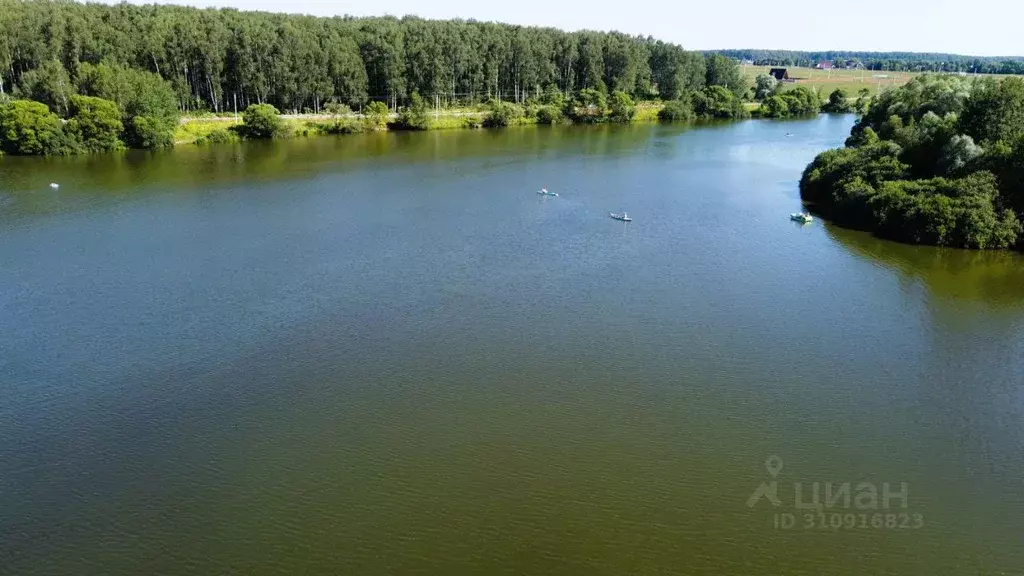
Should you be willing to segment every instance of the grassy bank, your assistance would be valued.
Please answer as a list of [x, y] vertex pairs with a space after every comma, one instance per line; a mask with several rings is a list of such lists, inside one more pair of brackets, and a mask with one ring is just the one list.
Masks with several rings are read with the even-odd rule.
[[[193, 118], [187, 117], [182, 119], [174, 134], [175, 145], [207, 143], [211, 138], [215, 141], [236, 140], [240, 139], [236, 131], [242, 124], [241, 119], [232, 117], [203, 117]], [[332, 118], [314, 115], [283, 116], [284, 133], [297, 137], [362, 132], [369, 131], [361, 118], [355, 117]], [[466, 115], [449, 115], [440, 115], [430, 121], [430, 130], [460, 129], [478, 127], [483, 120], [484, 114]]]
[[176, 129], [174, 135], [174, 141], [175, 145], [182, 144], [191, 144], [206, 138], [212, 133], [216, 131], [227, 131], [232, 127], [241, 125], [241, 120], [232, 118], [183, 118]]
[[[174, 133], [175, 145], [233, 141], [240, 140], [238, 129], [242, 124], [241, 116], [204, 114], [200, 116], [183, 117]], [[363, 117], [357, 115], [333, 117], [328, 115], [304, 114], [302, 115], [281, 115], [285, 134], [296, 137], [365, 132], [374, 129], [367, 126]], [[474, 129], [482, 127], [488, 113], [472, 108], [460, 108], [428, 113], [428, 130]], [[659, 102], [642, 102], [637, 104], [632, 123], [658, 121], [658, 112], [665, 106]], [[537, 123], [537, 118], [528, 115], [512, 119], [509, 125], [528, 125]], [[393, 122], [398, 117], [393, 114], [388, 122]], [[398, 128], [388, 126], [393, 130]]]
[[632, 121], [635, 122], [651, 122], [658, 121], [658, 113], [664, 108], [664, 104], [660, 102], [642, 102], [636, 105], [636, 111]]
[[[309, 114], [279, 114], [282, 129], [277, 137], [299, 137], [356, 133], [379, 130], [403, 130], [399, 116], [393, 113], [378, 116], [375, 124], [359, 113], [345, 115]], [[241, 116], [204, 114], [199, 116], [183, 117], [174, 135], [175, 145], [200, 144], [239, 141], [243, 124]], [[476, 107], [465, 107], [437, 110], [429, 109], [421, 110], [414, 125], [426, 130], [478, 129], [487, 126], [489, 117], [495, 113], [483, 105]], [[741, 102], [727, 90], [720, 89], [709, 93], [715, 94], [722, 93], [735, 100], [734, 105], [741, 108], [742, 115], [733, 110], [724, 116], [719, 108], [728, 109], [728, 103], [704, 102], [704, 110], [698, 111], [690, 110], [689, 116], [676, 121], [692, 121], [706, 119], [742, 118], [757, 115], [761, 102]], [[543, 106], [511, 106], [514, 110], [507, 114], [497, 126], [531, 125], [539, 123]], [[663, 101], [642, 101], [635, 103], [629, 123], [659, 122], [659, 114], [667, 105]], [[597, 122], [613, 122], [611, 108], [607, 109]], [[557, 123], [572, 123], [563, 113], [557, 119]], [[787, 91], [804, 84], [786, 84]], [[588, 124], [585, 113], [581, 123]]]

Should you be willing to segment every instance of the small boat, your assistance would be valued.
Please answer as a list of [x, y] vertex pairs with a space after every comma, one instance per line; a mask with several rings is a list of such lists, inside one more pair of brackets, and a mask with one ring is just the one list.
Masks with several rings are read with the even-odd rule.
[[545, 189], [542, 189], [536, 193], [547, 196], [555, 196], [555, 197], [559, 196], [559, 194], [554, 192], [550, 192]]
[[808, 223], [812, 221], [813, 217], [807, 211], [802, 213], [794, 213], [789, 216], [791, 220], [803, 223]]
[[620, 214], [618, 213], [609, 213], [609, 216], [614, 219], [626, 222], [630, 222], [633, 220], [624, 212]]
[[50, 183], [49, 186], [52, 189], [58, 189], [59, 187], [60, 186], [56, 183]]

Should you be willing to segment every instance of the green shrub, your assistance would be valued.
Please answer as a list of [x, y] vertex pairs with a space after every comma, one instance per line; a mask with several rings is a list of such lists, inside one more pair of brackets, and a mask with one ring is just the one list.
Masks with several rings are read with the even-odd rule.
[[[864, 184], [873, 189], [885, 181], [906, 179], [909, 175], [909, 166], [899, 160], [902, 149], [893, 142], [880, 141], [876, 143], [856, 148], [845, 148], [829, 150], [818, 155], [804, 170], [800, 184], [801, 195], [804, 200], [815, 205], [818, 211], [846, 225], [857, 228], [869, 228], [868, 223], [859, 219], [860, 213], [852, 214], [844, 203], [851, 197], [866, 191], [860, 184]], [[852, 183], [859, 184], [847, 191], [846, 186]]]
[[789, 111], [788, 102], [781, 95], [772, 95], [765, 98], [758, 109], [758, 115], [765, 118], [781, 118], [789, 116]]
[[609, 119], [613, 122], [626, 123], [631, 122], [636, 113], [636, 106], [630, 97], [626, 93], [619, 91], [615, 91], [612, 95], [610, 105], [610, 112]]
[[851, 112], [853, 108], [848, 101], [847, 93], [842, 88], [837, 88], [830, 94], [829, 99], [822, 107], [822, 111], [828, 113], [846, 113]]
[[607, 106], [607, 102], [604, 94], [597, 90], [588, 88], [578, 92], [573, 99], [566, 104], [566, 114], [573, 122], [582, 123], [595, 123], [602, 122], [606, 119], [605, 114]]
[[[1016, 77], [1009, 77], [999, 81], [988, 79], [981, 81], [974, 85], [969, 99], [965, 100], [960, 115], [960, 131], [981, 144], [1000, 141], [1012, 142], [1024, 136], [1024, 78]], [[943, 115], [940, 110], [936, 114]]]
[[821, 98], [815, 90], [805, 86], [798, 86], [781, 94], [786, 101], [791, 116], [802, 116], [818, 114], [822, 106]]
[[[973, 159], [965, 165], [964, 170], [981, 169], [993, 172], [996, 176], [1000, 186], [1000, 200], [1001, 204], [1015, 210], [1019, 217], [1024, 216], [1024, 137], [1008, 142], [999, 142], [988, 145], [981, 156]], [[956, 143], [951, 142], [950, 148], [956, 147]]]
[[1021, 224], [1012, 210], [999, 210], [994, 201], [999, 194], [995, 176], [988, 172], [976, 172], [962, 179], [950, 180], [939, 178], [925, 180], [885, 182], [867, 202], [873, 213], [874, 232], [880, 236], [906, 242], [966, 248], [1006, 248], [1012, 246], [1021, 232]]
[[347, 104], [332, 101], [325, 104], [323, 108], [324, 113], [334, 116], [349, 116], [353, 114], [352, 110]]
[[538, 108], [536, 114], [537, 122], [540, 124], [548, 124], [546, 125], [556, 124], [562, 121], [563, 115], [562, 110], [554, 105], [543, 105]]
[[[959, 77], [944, 75], [921, 75], [901, 87], [884, 91], [872, 99], [870, 106], [858, 120], [850, 135], [855, 137], [860, 132], [869, 127], [883, 138], [887, 138], [886, 132], [896, 126], [893, 117], [902, 126], [915, 124], [930, 112], [941, 118], [951, 114], [958, 117], [964, 112], [964, 108], [970, 93], [967, 81]], [[977, 141], [981, 141], [977, 136], [964, 131]]]
[[174, 130], [167, 118], [147, 116], [135, 116], [131, 118], [130, 123], [125, 132], [126, 141], [134, 148], [152, 149], [172, 146]]
[[367, 104], [363, 111], [365, 129], [370, 131], [377, 130], [381, 130], [386, 129], [390, 111], [385, 103], [376, 101], [372, 101]]
[[58, 155], [74, 153], [78, 151], [73, 142], [69, 140], [64, 132], [60, 119], [45, 104], [24, 100], [14, 100], [0, 106], [0, 150], [10, 155]]
[[776, 91], [779, 85], [778, 81], [775, 77], [768, 74], [761, 74], [756, 77], [754, 89], [754, 98], [758, 100], [763, 100], [773, 95]]
[[328, 123], [318, 123], [317, 125], [322, 134], [329, 135], [352, 134], [365, 132], [369, 130], [367, 122], [354, 119], [343, 118], [332, 121]]
[[291, 129], [288, 133], [288, 137], [305, 137], [317, 135], [321, 135], [323, 133], [315, 123], [308, 122], [304, 122], [301, 124], [291, 126]]
[[490, 111], [483, 121], [483, 126], [488, 127], [504, 127], [514, 123], [519, 119], [523, 117], [523, 110], [520, 106], [507, 102], [493, 101], [490, 105]]
[[122, 111], [122, 121], [124, 128], [122, 139], [130, 148], [158, 148], [172, 145], [179, 118], [178, 99], [170, 83], [154, 73], [114, 64], [102, 63], [95, 65], [83, 61], [79, 67], [77, 75], [78, 90], [81, 94], [93, 96], [116, 102]]
[[795, 116], [803, 116], [816, 114], [823, 108], [817, 92], [805, 86], [799, 86], [794, 89], [776, 93], [765, 98], [757, 111], [758, 116], [769, 118], [783, 118]]
[[71, 96], [69, 104], [70, 116], [64, 128], [65, 133], [86, 151], [97, 152], [120, 150], [124, 149], [124, 144], [119, 138], [123, 128], [121, 111], [115, 102], [95, 97], [76, 95]]
[[690, 102], [680, 100], [666, 102], [663, 107], [658, 113], [659, 120], [670, 122], [689, 122], [695, 120], [695, 115]]
[[870, 95], [870, 91], [866, 88], [861, 88], [858, 92], [858, 97], [853, 107], [853, 111], [861, 115], [866, 114], [869, 109], [872, 102], [872, 99]]
[[269, 104], [252, 104], [244, 111], [243, 116], [242, 132], [245, 137], [255, 139], [266, 139], [283, 136], [284, 131], [284, 124], [277, 109]]
[[220, 128], [212, 131], [205, 135], [199, 137], [195, 140], [195, 144], [201, 145], [210, 144], [221, 144], [225, 143], [238, 142], [240, 138], [237, 132], [230, 129]]
[[566, 105], [566, 96], [555, 86], [550, 86], [541, 96], [539, 100], [542, 106], [551, 106], [558, 110], [560, 114]]
[[691, 95], [692, 108], [697, 117], [704, 118], [740, 119], [749, 117], [749, 113], [741, 101], [734, 93], [724, 86], [709, 86], [702, 90]]
[[402, 109], [396, 120], [391, 126], [394, 128], [402, 130], [426, 130], [430, 128], [430, 121], [426, 104], [418, 93], [413, 93], [411, 97], [411, 101], [410, 105]]

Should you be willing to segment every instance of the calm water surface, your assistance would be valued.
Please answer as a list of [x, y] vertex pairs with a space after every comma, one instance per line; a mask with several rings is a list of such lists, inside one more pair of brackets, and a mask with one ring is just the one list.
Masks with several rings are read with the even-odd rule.
[[[841, 144], [853, 120], [847, 116], [792, 123], [748, 122], [697, 129], [649, 126], [382, 134], [59, 160], [5, 158], [0, 171], [0, 574], [741, 574], [745, 575], [1020, 574], [1024, 571], [1024, 260], [1019, 257], [896, 245], [818, 222], [802, 227], [786, 218], [800, 208], [797, 183], [802, 168], [819, 150]], [[861, 484], [907, 491], [884, 511], [833, 506], [824, 513], [869, 514], [865, 524], [824, 529], [795, 505], [794, 482], [810, 502], [813, 484]], [[771, 479], [776, 482], [780, 506], [747, 498]], [[874, 512], [908, 515], [889, 528], [870, 525]], [[628, 226], [606, 215], [623, 209], [635, 219]], [[776, 514], [793, 514], [793, 527], [775, 527]], [[534, 194], [542, 186], [562, 194], [554, 199]], [[767, 457], [783, 461], [768, 474]]]

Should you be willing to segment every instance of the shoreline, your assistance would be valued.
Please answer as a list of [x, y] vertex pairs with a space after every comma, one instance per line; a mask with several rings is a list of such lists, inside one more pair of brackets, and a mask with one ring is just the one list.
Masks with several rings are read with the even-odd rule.
[[[359, 113], [337, 115], [323, 114], [278, 114], [290, 134], [289, 138], [342, 135], [371, 132], [391, 132], [481, 129], [489, 111], [456, 108], [444, 110], [428, 112], [429, 126], [421, 130], [411, 130], [393, 126], [400, 114], [393, 112], [388, 114], [386, 127], [378, 129], [367, 129], [362, 126], [367, 117]], [[242, 113], [236, 115], [220, 115], [182, 116], [174, 133], [174, 146], [196, 145], [200, 146], [218, 142], [243, 141], [239, 135], [231, 134], [227, 140], [206, 140], [213, 132], [231, 132], [232, 128], [243, 125]], [[635, 116], [628, 122], [575, 123], [567, 120], [554, 123], [558, 125], [635, 124], [663, 121], [657, 116], [667, 103], [656, 101], [646, 101], [637, 104]], [[696, 125], [709, 122], [754, 119], [798, 120], [818, 115], [800, 115], [781, 118], [764, 117], [758, 114], [761, 106], [761, 101], [742, 102], [749, 116], [742, 118], [708, 118], [677, 122], [665, 122]], [[489, 127], [493, 129], [516, 126], [541, 125], [536, 117], [524, 116], [516, 119], [506, 126]], [[339, 126], [347, 129], [337, 130]]]
[[[378, 130], [367, 130], [360, 126], [367, 116], [357, 113], [341, 115], [317, 114], [282, 114], [278, 116], [289, 129], [291, 138], [339, 135], [374, 131], [389, 132], [411, 131], [392, 127], [399, 115], [393, 112], [388, 114], [388, 126]], [[174, 146], [194, 145], [199, 146], [215, 142], [206, 139], [215, 133], [230, 133], [232, 128], [243, 124], [241, 112], [236, 116], [182, 116], [174, 134]], [[460, 109], [448, 110], [428, 113], [430, 123], [426, 129], [417, 131], [480, 129], [489, 112]], [[659, 122], [658, 113], [665, 107], [663, 102], [643, 102], [636, 105], [636, 113], [631, 121], [623, 124]], [[539, 125], [536, 117], [523, 116], [508, 125], [510, 126]], [[232, 134], [227, 141], [242, 141], [239, 136]], [[558, 122], [564, 126], [573, 122]]]

